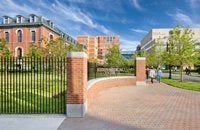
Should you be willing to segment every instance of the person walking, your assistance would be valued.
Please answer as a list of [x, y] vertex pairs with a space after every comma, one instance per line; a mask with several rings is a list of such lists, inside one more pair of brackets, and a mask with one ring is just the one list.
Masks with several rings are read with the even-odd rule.
[[157, 74], [157, 79], [159, 83], [160, 83], [162, 72], [163, 71], [159, 68], [158, 67]]
[[149, 77], [149, 69], [150, 68], [146, 67], [146, 79], [150, 78]]
[[151, 83], [153, 83], [153, 80], [155, 76], [155, 71], [153, 67], [152, 66], [149, 72], [149, 76], [151, 79]]

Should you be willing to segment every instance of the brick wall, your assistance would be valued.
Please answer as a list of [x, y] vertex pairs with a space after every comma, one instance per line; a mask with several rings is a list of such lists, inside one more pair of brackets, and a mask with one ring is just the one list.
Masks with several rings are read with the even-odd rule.
[[89, 81], [88, 85], [87, 88], [88, 86], [87, 93], [87, 101], [88, 105], [90, 104], [97, 94], [98, 92], [104, 89], [112, 87], [127, 86], [137, 85], [136, 84], [136, 77], [126, 76], [122, 77], [116, 77], [106, 78], [102, 78], [99, 80]]
[[136, 69], [135, 67], [136, 71], [136, 75], [137, 81], [145, 81], [146, 78], [145, 69], [146, 66], [145, 59], [144, 57], [137, 57], [135, 61], [135, 65]]
[[[32, 44], [35, 45], [42, 47], [46, 47], [46, 44], [43, 43], [42, 45], [40, 42], [40, 38], [44, 37], [45, 38], [49, 39], [49, 35], [52, 34], [53, 34], [54, 37], [53, 38], [55, 39], [59, 37], [59, 35], [53, 31], [43, 26], [32, 26], [30, 27], [4, 27], [0, 28], [0, 38], [5, 38], [5, 32], [9, 32], [9, 43], [7, 45], [10, 50], [11, 54], [14, 56], [15, 56], [15, 52], [17, 47], [21, 47], [23, 51], [23, 55], [27, 54], [29, 49], [29, 48]], [[18, 30], [22, 30], [22, 42], [19, 43], [17, 40], [17, 32]], [[32, 38], [31, 33], [32, 30], [36, 31], [36, 42], [32, 42]]]
[[67, 97], [66, 101], [67, 105], [67, 116], [70, 117], [84, 117], [85, 113], [87, 110], [87, 105], [90, 104], [95, 97], [98, 93], [100, 91], [103, 89], [111, 87], [126, 86], [130, 86], [136, 85], [138, 81], [141, 82], [145, 82], [145, 58], [136, 58], [136, 77], [132, 76], [116, 77], [103, 78], [90, 80], [87, 85], [87, 57], [85, 53], [83, 52], [73, 52], [68, 54], [67, 63], [68, 63], [67, 68], [67, 74], [68, 72], [67, 80], [67, 82], [68, 80], [66, 97]]
[[68, 104], [83, 104], [85, 99], [86, 83], [87, 79], [87, 64], [84, 64], [85, 62], [87, 63], [87, 59], [81, 58], [67, 58], [67, 74], [68, 72], [67, 79], [68, 83], [67, 88], [67, 92], [66, 99]]

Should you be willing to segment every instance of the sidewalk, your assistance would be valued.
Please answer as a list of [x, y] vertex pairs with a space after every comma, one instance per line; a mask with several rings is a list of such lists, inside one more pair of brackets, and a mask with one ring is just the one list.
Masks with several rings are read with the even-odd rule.
[[150, 84], [148, 80], [149, 85], [145, 86], [132, 86], [116, 87], [108, 89], [102, 91], [98, 94], [89, 108], [88, 112], [85, 118], [68, 118], [63, 121], [58, 130], [90, 130], [103, 129], [124, 130], [131, 129], [129, 130], [138, 129], [166, 129], [164, 130], [179, 129], [181, 130], [186, 129], [192, 129], [196, 130], [200, 129], [200, 92], [185, 90], [169, 86], [162, 83], [158, 83]]
[[[195, 82], [200, 82], [200, 77], [191, 75], [185, 75], [184, 73], [183, 78], [185, 80]], [[180, 79], [180, 74], [172, 74], [172, 78], [176, 79]], [[169, 77], [169, 74], [167, 73], [163, 73], [163, 75], [161, 76], [168, 77]]]
[[10, 115], [0, 115], [0, 130], [56, 130], [65, 118], [65, 115], [41, 115], [43, 114], [36, 115], [38, 114], [30, 115], [17, 115], [14, 114]]

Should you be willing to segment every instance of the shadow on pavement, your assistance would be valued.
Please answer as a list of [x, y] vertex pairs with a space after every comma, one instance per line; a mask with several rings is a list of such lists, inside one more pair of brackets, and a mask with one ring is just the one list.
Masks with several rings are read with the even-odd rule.
[[97, 118], [95, 117], [89, 116], [91, 115], [86, 115], [86, 117], [84, 118], [66, 118], [61, 124], [57, 130], [98, 130], [96, 129], [101, 130], [129, 130], [142, 129], [144, 128], [133, 126], [129, 126], [126, 124], [118, 123], [121, 121], [117, 122], [111, 121]]

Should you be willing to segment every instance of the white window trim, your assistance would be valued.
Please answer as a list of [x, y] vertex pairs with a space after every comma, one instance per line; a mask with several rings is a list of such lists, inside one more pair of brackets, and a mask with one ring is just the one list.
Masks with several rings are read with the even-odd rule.
[[54, 35], [53, 33], [49, 33], [49, 37], [51, 35], [55, 36]]
[[[30, 23], [34, 23], [36, 21], [36, 17], [35, 16], [30, 16]], [[33, 21], [32, 22], [32, 17], [33, 17]]]
[[35, 28], [31, 29], [30, 28], [30, 32], [34, 31], [37, 32]]
[[24, 55], [24, 51], [23, 47], [19, 46], [18, 45], [15, 49], [15, 57], [17, 57], [17, 49], [20, 48], [22, 49], [22, 58]]
[[[24, 19], [20, 16], [18, 17], [17, 18], [17, 23], [22, 23], [22, 19]], [[19, 22], [19, 20], [20, 20], [20, 21]]]
[[49, 41], [50, 39], [50, 35], [52, 35], [54, 40], [54, 35], [53, 33], [49, 33]]
[[4, 30], [4, 35], [5, 33], [5, 32], [9, 32], [10, 34], [10, 30]]
[[[5, 24], [9, 24], [10, 18], [7, 17], [5, 17], [4, 20], [4, 24]], [[6, 23], [6, 18], [7, 18], [7, 21], [9, 22]]]
[[[36, 42], [36, 37], [37, 33], [36, 29], [30, 29], [31, 37], [31, 42], [34, 43]], [[32, 41], [32, 31], [35, 31], [35, 41]]]
[[16, 34], [17, 34], [19, 30], [21, 30], [23, 35], [23, 30], [22, 29], [16, 29]]

